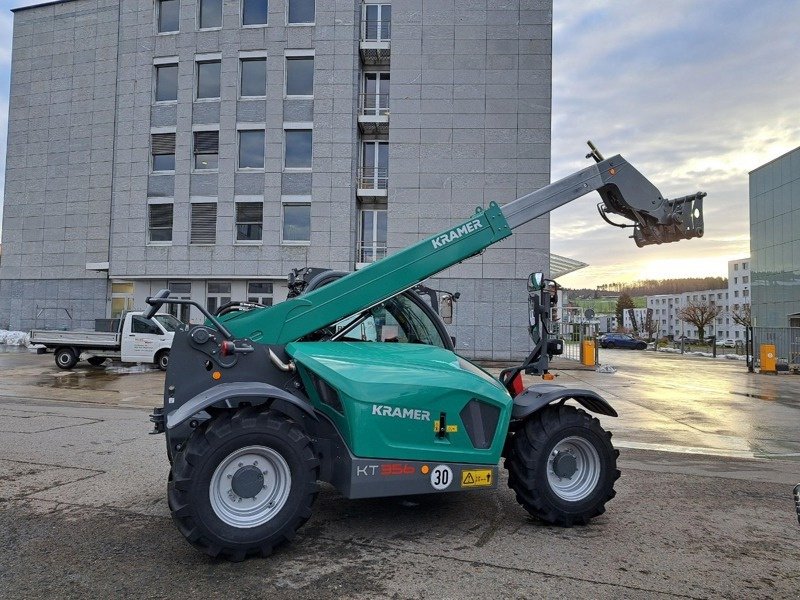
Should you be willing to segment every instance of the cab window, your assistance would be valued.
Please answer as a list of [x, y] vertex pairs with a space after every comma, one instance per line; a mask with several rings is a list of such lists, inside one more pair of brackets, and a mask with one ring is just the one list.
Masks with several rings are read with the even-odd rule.
[[132, 333], [146, 334], [163, 335], [163, 333], [156, 324], [151, 321], [140, 316], [132, 316]]
[[[435, 325], [424, 311], [411, 299], [403, 294], [372, 308], [368, 317], [338, 339], [350, 341], [372, 341], [426, 344], [444, 348], [445, 345]], [[350, 325], [358, 316], [351, 316], [336, 323], [333, 327], [337, 333]]]

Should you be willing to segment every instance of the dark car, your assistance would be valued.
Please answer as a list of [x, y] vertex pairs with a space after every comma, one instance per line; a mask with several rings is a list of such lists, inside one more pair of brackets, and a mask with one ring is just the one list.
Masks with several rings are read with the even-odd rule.
[[628, 348], [632, 349], [643, 350], [647, 348], [647, 343], [628, 334], [614, 333], [603, 334], [599, 339], [599, 341], [601, 348], [607, 348], [611, 349], [616, 348]]

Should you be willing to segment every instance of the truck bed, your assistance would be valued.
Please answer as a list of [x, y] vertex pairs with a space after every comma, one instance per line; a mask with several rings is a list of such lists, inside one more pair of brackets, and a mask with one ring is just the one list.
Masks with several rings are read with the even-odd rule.
[[68, 346], [80, 348], [94, 348], [113, 349], [118, 347], [120, 343], [119, 334], [112, 332], [99, 332], [87, 330], [73, 330], [67, 331], [45, 330], [32, 330], [30, 333], [30, 340], [31, 344], [39, 344], [49, 347]]

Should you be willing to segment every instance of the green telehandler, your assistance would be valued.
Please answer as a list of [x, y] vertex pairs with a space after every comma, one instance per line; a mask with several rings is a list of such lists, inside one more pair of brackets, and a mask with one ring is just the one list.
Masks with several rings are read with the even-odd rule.
[[[289, 277], [294, 297], [272, 307], [228, 306], [214, 315], [195, 302], [170, 298], [167, 289], [148, 299], [150, 317], [164, 304], [193, 304], [206, 316], [206, 323], [176, 330], [165, 382], [164, 403], [151, 414], [155, 433], [164, 433], [171, 467], [168, 484], [168, 503], [176, 526], [191, 544], [210, 555], [237, 561], [251, 555], [267, 556], [309, 519], [320, 481], [329, 482], [348, 499], [495, 489], [498, 484], [498, 463], [503, 456], [509, 484], [521, 506], [546, 523], [568, 526], [584, 523], [603, 512], [619, 473], [611, 437], [588, 412], [617, 417], [615, 410], [595, 392], [545, 383], [523, 388], [522, 373], [548, 375], [548, 360], [560, 351], [562, 342], [549, 336], [548, 323], [555, 285], [536, 272], [528, 280], [532, 351], [523, 363], [494, 377], [457, 354], [440, 320], [412, 289], [422, 281], [511, 235], [513, 229], [596, 189], [602, 198], [598, 211], [611, 224], [632, 227], [637, 246], [703, 236], [702, 192], [670, 201], [620, 155], [605, 159], [590, 143], [595, 164], [501, 207], [493, 203], [459, 224], [350, 274], [306, 270], [308, 277]], [[631, 224], [612, 223], [608, 212], [627, 218]]]

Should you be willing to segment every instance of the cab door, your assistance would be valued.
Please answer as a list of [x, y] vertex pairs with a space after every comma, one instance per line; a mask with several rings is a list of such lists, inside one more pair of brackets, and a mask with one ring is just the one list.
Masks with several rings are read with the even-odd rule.
[[140, 315], [129, 315], [130, 321], [126, 326], [123, 335], [121, 353], [123, 362], [152, 362], [156, 351], [162, 347], [169, 337], [153, 320], [146, 319]]

